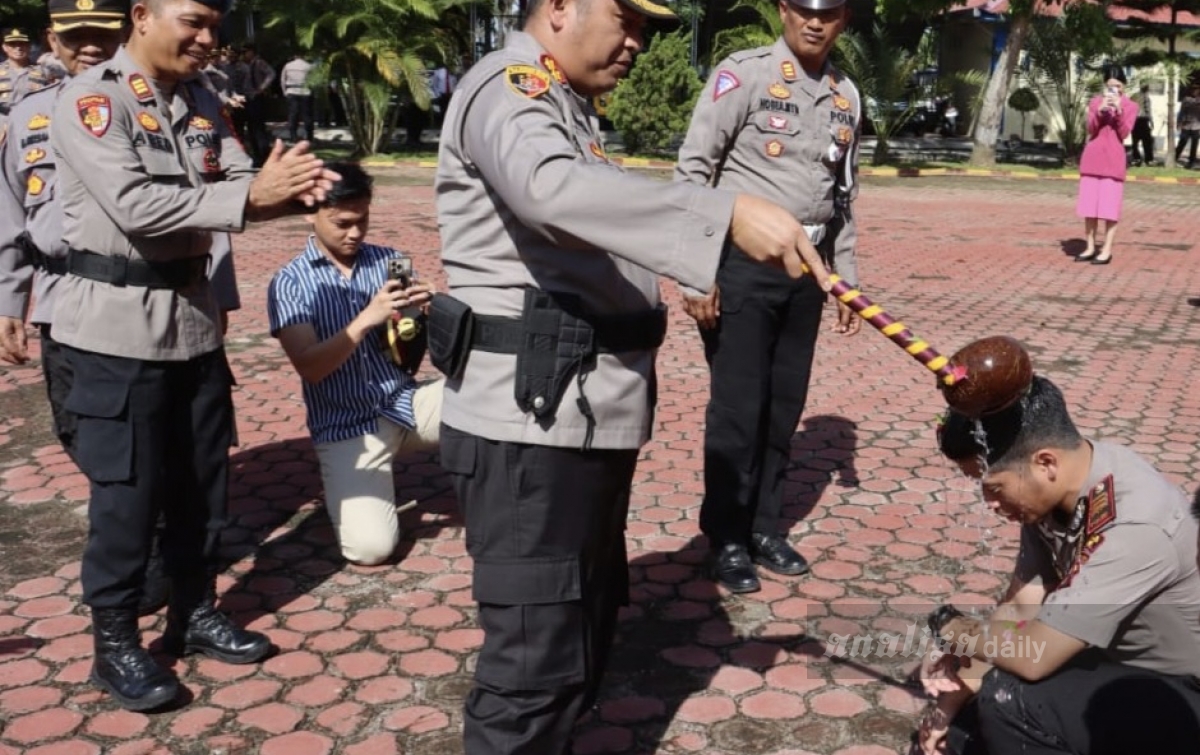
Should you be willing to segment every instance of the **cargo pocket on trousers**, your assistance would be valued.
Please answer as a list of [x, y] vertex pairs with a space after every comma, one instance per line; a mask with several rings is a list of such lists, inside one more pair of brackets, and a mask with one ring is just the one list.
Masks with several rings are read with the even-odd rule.
[[503, 689], [522, 690], [543, 690], [586, 682], [588, 672], [588, 623], [581, 595], [578, 559], [570, 557], [549, 559], [526, 559], [519, 562], [500, 560], [477, 560], [475, 564], [473, 594], [479, 605], [479, 620], [486, 633], [476, 669], [476, 679]]
[[132, 478], [133, 440], [133, 425], [128, 411], [129, 387], [126, 383], [98, 380], [79, 379], [74, 382], [63, 407], [77, 417], [75, 461], [91, 481], [99, 483], [125, 482]]

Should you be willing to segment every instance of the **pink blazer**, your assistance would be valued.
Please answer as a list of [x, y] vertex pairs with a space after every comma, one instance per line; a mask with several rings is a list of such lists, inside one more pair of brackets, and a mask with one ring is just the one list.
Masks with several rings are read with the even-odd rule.
[[1080, 174], [1085, 175], [1125, 180], [1127, 173], [1127, 165], [1124, 141], [1129, 135], [1139, 112], [1138, 104], [1123, 95], [1117, 111], [1102, 111], [1103, 96], [1097, 96], [1089, 103], [1087, 119], [1088, 142], [1082, 154], [1080, 165]]

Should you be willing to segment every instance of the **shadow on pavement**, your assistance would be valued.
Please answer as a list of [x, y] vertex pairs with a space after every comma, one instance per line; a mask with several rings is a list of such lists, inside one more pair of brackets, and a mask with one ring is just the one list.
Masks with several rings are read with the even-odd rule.
[[[231, 457], [229, 522], [222, 535], [221, 571], [249, 558], [252, 563], [220, 597], [220, 607], [245, 624], [274, 613], [318, 587], [347, 566], [338, 547], [337, 538], [325, 507], [317, 458], [309, 438], [296, 438], [240, 450]], [[397, 504], [416, 498], [419, 510], [400, 513], [400, 523], [403, 537], [391, 558], [375, 569], [392, 567], [406, 557], [417, 540], [435, 536], [441, 528], [460, 526], [449, 484], [436, 460], [436, 454], [415, 453], [398, 456], [394, 466]], [[438, 515], [434, 523], [421, 523], [421, 510]]]

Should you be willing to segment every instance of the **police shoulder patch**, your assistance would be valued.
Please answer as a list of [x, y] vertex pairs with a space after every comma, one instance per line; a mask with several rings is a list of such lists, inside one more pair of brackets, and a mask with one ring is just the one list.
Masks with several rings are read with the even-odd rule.
[[107, 131], [111, 122], [111, 100], [105, 95], [88, 95], [78, 99], [76, 105], [78, 114], [82, 123], [90, 133], [97, 137], [102, 137]]
[[533, 66], [527, 65], [510, 65], [505, 70], [505, 79], [510, 89], [526, 98], [535, 98], [543, 96], [549, 91], [551, 79], [549, 74]]
[[741, 83], [735, 74], [728, 70], [722, 69], [717, 73], [713, 91], [713, 100], [717, 101], [724, 95], [740, 87]]

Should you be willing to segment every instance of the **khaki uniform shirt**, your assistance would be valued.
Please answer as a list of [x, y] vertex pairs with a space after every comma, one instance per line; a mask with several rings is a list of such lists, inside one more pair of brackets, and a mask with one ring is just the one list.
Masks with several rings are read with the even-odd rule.
[[[37, 65], [19, 67], [6, 60], [0, 63], [0, 111], [6, 110], [15, 105], [22, 95], [38, 91], [53, 84], [55, 77]], [[0, 120], [5, 117], [0, 113]]]
[[[51, 140], [58, 164], [63, 210], [63, 240], [69, 247], [104, 255], [159, 262], [210, 255], [214, 231], [241, 231], [245, 222], [245, 208], [253, 170], [216, 98], [195, 83], [180, 84], [171, 99], [165, 99], [151, 80], [139, 72], [124, 47], [112, 60], [88, 70], [65, 85], [56, 105]], [[207, 278], [180, 290], [154, 290], [132, 286], [118, 286], [69, 275], [62, 280], [53, 322], [55, 340], [79, 349], [135, 359], [184, 361], [212, 351], [221, 345], [217, 307]]]
[[[60, 83], [24, 97], [13, 109], [6, 135], [0, 136], [0, 316], [23, 319], [28, 309], [32, 292], [34, 307], [29, 319], [34, 324], [52, 323], [59, 276], [34, 268], [34, 261], [20, 242], [21, 233], [27, 233], [38, 251], [50, 258], [65, 258], [69, 249], [63, 241], [63, 214], [57, 184], [57, 173], [50, 142], [51, 115], [62, 87]], [[213, 243], [211, 277], [219, 308], [226, 311], [241, 308], [228, 234], [219, 234]]]
[[[659, 305], [659, 274], [704, 291], [711, 288], [732, 215], [735, 195], [688, 184], [667, 184], [626, 173], [608, 162], [589, 119], [586, 99], [572, 91], [553, 62], [531, 35], [511, 32], [505, 48], [484, 58], [464, 77], [452, 99], [443, 128], [436, 187], [443, 260], [451, 294], [481, 314], [520, 317], [526, 287], [578, 294], [589, 312], [605, 315], [639, 312]], [[544, 425], [519, 409], [514, 398], [515, 356], [473, 351], [462, 379], [446, 383], [442, 420], [456, 429], [495, 440], [580, 448], [588, 425], [577, 409], [578, 385], [572, 379], [552, 424]], [[596, 418], [593, 448], [635, 449], [648, 440], [652, 416], [655, 353], [648, 351], [598, 355], [596, 369], [588, 373], [584, 389]]]
[[1094, 442], [1092, 467], [1072, 523], [1049, 520], [1023, 527], [1017, 566], [1017, 578], [1027, 582], [1040, 578], [1050, 589], [1037, 618], [1045, 624], [1107, 652], [1112, 660], [1165, 673], [1200, 676], [1200, 575], [1196, 567], [1198, 522], [1189, 514], [1187, 496], [1134, 452], [1122, 446]]
[[[807, 74], [782, 38], [772, 46], [735, 53], [717, 66], [699, 97], [685, 141], [677, 157], [676, 179], [758, 195], [788, 209], [805, 226], [823, 226], [835, 216], [834, 191], [840, 185], [850, 201], [857, 195], [857, 165], [861, 114], [860, 95], [852, 82], [830, 64], [817, 77]], [[834, 270], [846, 281], [857, 286], [858, 276], [855, 258], [856, 228], [853, 215], [846, 209], [846, 221], [832, 242]]]

